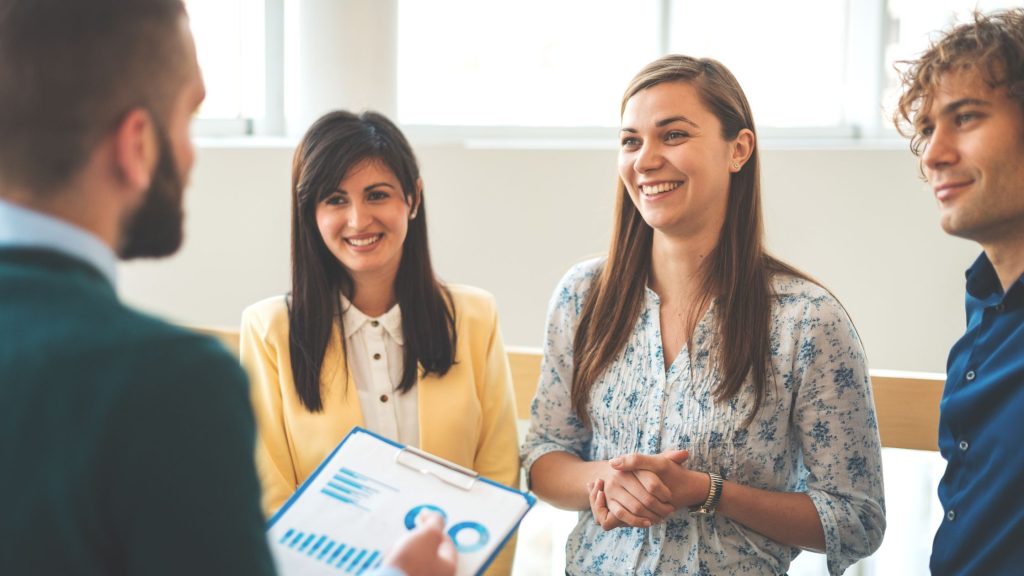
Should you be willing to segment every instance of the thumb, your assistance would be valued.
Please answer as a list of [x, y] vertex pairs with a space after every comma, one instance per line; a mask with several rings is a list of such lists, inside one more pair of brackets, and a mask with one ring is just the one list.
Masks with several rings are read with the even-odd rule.
[[444, 519], [439, 514], [428, 512], [421, 512], [421, 517], [420, 525], [426, 529], [440, 532], [443, 531], [444, 525]]
[[444, 563], [453, 567], [457, 565], [457, 551], [451, 538], [444, 536], [438, 548], [437, 555]]
[[664, 457], [679, 465], [683, 464], [689, 457], [688, 451], [684, 450], [669, 450], [662, 453]]

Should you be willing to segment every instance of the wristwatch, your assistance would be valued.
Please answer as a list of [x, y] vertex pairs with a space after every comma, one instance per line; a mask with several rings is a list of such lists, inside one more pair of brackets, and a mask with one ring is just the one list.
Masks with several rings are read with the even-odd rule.
[[690, 512], [691, 516], [712, 516], [716, 513], [717, 507], [721, 497], [723, 483], [723, 479], [719, 474], [712, 472], [706, 472], [710, 480], [710, 486], [707, 498], [699, 507], [691, 507]]

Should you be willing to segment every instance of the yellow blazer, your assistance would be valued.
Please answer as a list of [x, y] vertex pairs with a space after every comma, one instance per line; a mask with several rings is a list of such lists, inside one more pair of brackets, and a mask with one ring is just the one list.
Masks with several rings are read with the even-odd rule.
[[[252, 398], [258, 434], [256, 461], [263, 491], [262, 504], [268, 518], [282, 505], [330, 453], [354, 426], [364, 426], [359, 399], [350, 370], [347, 379], [340, 331], [336, 322], [325, 355], [322, 370], [323, 411], [313, 414], [302, 405], [293, 385], [288, 339], [288, 313], [283, 295], [253, 304], [243, 312], [240, 340], [240, 357], [252, 380]], [[495, 481], [518, 489], [519, 463], [515, 405], [510, 369], [498, 326], [496, 307], [492, 295], [476, 288], [449, 285], [455, 308], [457, 339], [456, 362], [444, 377], [422, 376], [417, 381], [420, 448], [475, 471]], [[509, 574], [515, 543], [512, 539], [488, 570], [488, 574]]]

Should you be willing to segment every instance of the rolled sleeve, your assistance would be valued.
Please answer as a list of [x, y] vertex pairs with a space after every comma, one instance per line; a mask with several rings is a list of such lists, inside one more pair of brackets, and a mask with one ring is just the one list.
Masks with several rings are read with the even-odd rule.
[[884, 497], [880, 442], [870, 382], [862, 346], [851, 321], [836, 299], [828, 296], [810, 300], [802, 326], [794, 373], [799, 375], [799, 387], [793, 416], [803, 454], [806, 492], [816, 508], [824, 531], [829, 573], [842, 574], [848, 566], [874, 552], [881, 543], [885, 528]]

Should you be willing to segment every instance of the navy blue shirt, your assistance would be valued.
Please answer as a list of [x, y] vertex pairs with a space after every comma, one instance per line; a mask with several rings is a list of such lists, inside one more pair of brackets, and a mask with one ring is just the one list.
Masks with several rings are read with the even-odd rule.
[[937, 491], [945, 514], [934, 541], [930, 566], [933, 574], [1020, 574], [1024, 568], [1024, 276], [1018, 279], [1004, 294], [998, 277], [986, 255], [982, 254], [967, 272], [966, 301], [967, 331], [951, 350], [947, 367], [947, 379], [940, 407], [939, 448], [948, 465]]

